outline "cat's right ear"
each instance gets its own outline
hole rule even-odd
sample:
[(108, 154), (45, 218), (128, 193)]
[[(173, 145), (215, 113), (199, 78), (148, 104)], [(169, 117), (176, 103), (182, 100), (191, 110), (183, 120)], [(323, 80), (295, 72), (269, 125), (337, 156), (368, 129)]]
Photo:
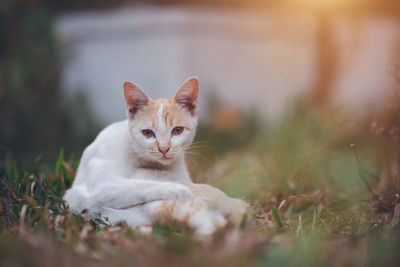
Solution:
[(124, 93), (128, 111), (128, 114), (129, 118), (133, 118), (137, 112), (147, 105), (149, 101), (149, 97), (135, 84), (130, 82), (124, 82), (123, 89), (124, 87)]
[(175, 102), (179, 104), (181, 106), (186, 109), (193, 115), (195, 115), (197, 110), (198, 98), (198, 92), (199, 82), (197, 77), (192, 77), (188, 79), (181, 85), (181, 86), (176, 93), (174, 97)]

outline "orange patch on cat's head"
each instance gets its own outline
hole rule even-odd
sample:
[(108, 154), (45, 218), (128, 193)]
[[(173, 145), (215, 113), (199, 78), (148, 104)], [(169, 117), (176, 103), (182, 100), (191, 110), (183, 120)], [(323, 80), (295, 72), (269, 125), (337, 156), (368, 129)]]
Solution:
[(192, 128), (191, 122), (192, 118), (192, 115), (184, 109), (172, 99), (164, 99), (152, 100), (150, 99), (148, 103), (135, 117), (135, 123), (140, 124), (148, 124), (150, 123), (152, 128), (154, 129), (163, 125), (164, 125), (168, 128), (176, 126), (182, 126), (189, 130)]
[(131, 83), (124, 83), (124, 90), (128, 113), (131, 137), (140, 145), (136, 147), (137, 153), (142, 153), (145, 158), (153, 158), (158, 161), (162, 160), (164, 164), (166, 161), (183, 154), (182, 152), (190, 145), (194, 137), (197, 120), (198, 86), (198, 82), (197, 78), (192, 78), (183, 83), (172, 99), (161, 99), (153, 100), (146, 95), (139, 87)]
[[(190, 78), (182, 84), (172, 99), (163, 99), (153, 100), (146, 95), (137, 85), (129, 82), (124, 82), (124, 93), (128, 111), (129, 117), (134, 118), (137, 112), (142, 111), (145, 109), (146, 113), (153, 114), (159, 110), (162, 104), (164, 120), (172, 125), (173, 121), (171, 118), (184, 110), (189, 112), (193, 116), (197, 114), (198, 96), (198, 78), (195, 77)], [(169, 117), (170, 121), (167, 121)]]

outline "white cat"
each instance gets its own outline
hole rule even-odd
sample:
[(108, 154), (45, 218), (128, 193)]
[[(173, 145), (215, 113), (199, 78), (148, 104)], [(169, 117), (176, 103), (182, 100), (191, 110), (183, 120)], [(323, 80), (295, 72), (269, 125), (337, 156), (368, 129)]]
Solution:
[(217, 189), (210, 186), (193, 184), (189, 176), (184, 159), (185, 150), (190, 146), (195, 135), (197, 123), (198, 89), (198, 79), (194, 77), (184, 82), (172, 99), (164, 99), (152, 100), (136, 85), (128, 82), (124, 82), (124, 92), (127, 105), (128, 120), (114, 123), (105, 128), (85, 150), (81, 159), (73, 186), (66, 192), (64, 199), (70, 206), (71, 210), (91, 218), (101, 217), (113, 224), (124, 221), (133, 227), (152, 224), (158, 220), (168, 218), (179, 220), (194, 228), (197, 234), (210, 234), (220, 227), (226, 224), (227, 220), (239, 221), (248, 205), (240, 200), (230, 198)]

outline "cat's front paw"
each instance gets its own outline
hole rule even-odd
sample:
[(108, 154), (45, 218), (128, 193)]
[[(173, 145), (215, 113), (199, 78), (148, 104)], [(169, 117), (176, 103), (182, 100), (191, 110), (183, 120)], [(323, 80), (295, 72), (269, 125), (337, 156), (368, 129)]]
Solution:
[(167, 200), (172, 200), (183, 199), (187, 200), (193, 198), (193, 194), (189, 187), (179, 184), (171, 184), (169, 185), (165, 185), (161, 192), (160, 192), (163, 199)]

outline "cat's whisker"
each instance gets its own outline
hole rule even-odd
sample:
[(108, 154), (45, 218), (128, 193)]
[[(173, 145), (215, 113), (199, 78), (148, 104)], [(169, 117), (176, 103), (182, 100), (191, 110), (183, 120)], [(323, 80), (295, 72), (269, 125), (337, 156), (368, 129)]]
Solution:
[(205, 148), (199, 147), (189, 147), (185, 149), (186, 151), (191, 153), (191, 152), (203, 154), (208, 154), (210, 150)]
[(205, 140), (196, 140), (191, 143), (195, 144), (199, 144), (208, 143), (210, 144), (212, 142)]
[(204, 157), (201, 155), (195, 154), (185, 153), (186, 158), (187, 157), (190, 157), (194, 159), (199, 159)]
[(214, 148), (208, 145), (200, 144), (191, 144), (191, 145), (184, 147), (187, 149), (194, 149), (192, 148), (199, 149), (214, 149)]

